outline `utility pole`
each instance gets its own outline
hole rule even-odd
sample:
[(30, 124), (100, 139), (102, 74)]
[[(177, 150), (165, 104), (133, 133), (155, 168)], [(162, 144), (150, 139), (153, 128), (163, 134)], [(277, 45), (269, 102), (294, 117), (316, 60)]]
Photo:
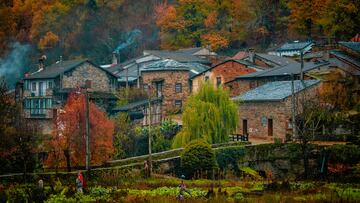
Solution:
[(128, 68), (126, 68), (126, 88), (127, 90), (129, 86), (128, 79)]
[(301, 67), (300, 74), (300, 80), (303, 81), (303, 76), (304, 62), (303, 57), (304, 53), (303, 55), (303, 48), (300, 52)]
[(137, 88), (140, 88), (140, 68), (138, 63), (136, 61), (137, 69)]
[(294, 74), (291, 74), (291, 90), (292, 94), (291, 98), (292, 108), (292, 127), (293, 135), (293, 139), (294, 141), (297, 137), (296, 122), (295, 114), (296, 114), (295, 97), (294, 90), (295, 92), (294, 83)]
[(89, 104), (88, 91), (86, 86), (85, 90), (86, 108), (86, 127), (86, 169), (89, 176), (90, 168), (90, 130), (89, 113)]
[(151, 120), (152, 122), (151, 117), (151, 98), (149, 94), (148, 100), (149, 116), (148, 134), (148, 141), (149, 149), (148, 147), (149, 153), (149, 177), (153, 176), (152, 175), (152, 159), (151, 142)]

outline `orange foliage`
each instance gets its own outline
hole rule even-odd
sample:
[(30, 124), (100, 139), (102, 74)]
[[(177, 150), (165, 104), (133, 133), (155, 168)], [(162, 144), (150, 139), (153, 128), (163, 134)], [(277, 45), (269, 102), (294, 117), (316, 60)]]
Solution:
[(59, 37), (57, 35), (50, 31), (51, 32), (47, 32), (45, 36), (39, 40), (38, 47), (43, 50), (49, 47), (53, 47), (59, 40)]
[(177, 16), (177, 12), (174, 6), (160, 5), (156, 7), (156, 22), (159, 27), (161, 27), (162, 31), (164, 31), (177, 30), (182, 28), (185, 26), (185, 22), (181, 17)]
[(205, 18), (204, 24), (207, 28), (211, 28), (215, 26), (218, 14), (215, 10), (214, 12), (210, 13), (206, 19)]
[(328, 168), (329, 173), (343, 173), (350, 169), (351, 168), (347, 165), (341, 164), (330, 164), (329, 163)]
[[(50, 154), (45, 164), (49, 167), (66, 167), (66, 158), (65, 153), (67, 150), (70, 154), (71, 166), (85, 166), (85, 160), (86, 151), (85, 142), (85, 97), (83, 94), (79, 95), (73, 92), (69, 97), (62, 113), (61, 112), (58, 116), (56, 128), (53, 133), (53, 137), (49, 144), (53, 150)], [(91, 161), (91, 165), (99, 165), (111, 158), (113, 151), (112, 137), (114, 129), (114, 125), (112, 121), (108, 119), (105, 113), (100, 110), (96, 105), (91, 102), (89, 103), (90, 125), (90, 139)]]
[(221, 48), (225, 48), (228, 47), (229, 43), (229, 40), (220, 34), (218, 33), (208, 33), (210, 34), (206, 34), (202, 35), (202, 43), (205, 45), (210, 45), (212, 50), (217, 50)]

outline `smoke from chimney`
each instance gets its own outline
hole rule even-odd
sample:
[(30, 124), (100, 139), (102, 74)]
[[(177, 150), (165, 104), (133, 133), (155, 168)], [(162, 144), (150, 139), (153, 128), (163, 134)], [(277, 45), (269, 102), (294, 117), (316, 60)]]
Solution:
[(30, 45), (23, 45), (18, 42), (16, 42), (11, 45), (11, 50), (4, 58), (0, 58), (0, 78), (4, 78), (5, 82), (11, 87), (14, 87), (15, 83), (21, 78), (23, 77), (26, 70), (30, 63), (28, 55), (29, 55), (31, 49)]
[(122, 49), (124, 49), (129, 46), (133, 44), (138, 36), (139, 36), (143, 33), (138, 29), (135, 29), (130, 32), (126, 33), (125, 36), (126, 41), (121, 43), (117, 46), (113, 52), (117, 54), (119, 54)]

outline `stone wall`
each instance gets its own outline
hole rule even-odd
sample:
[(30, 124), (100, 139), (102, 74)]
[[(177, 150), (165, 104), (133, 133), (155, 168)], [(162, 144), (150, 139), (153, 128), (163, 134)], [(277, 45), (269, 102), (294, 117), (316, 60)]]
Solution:
[(48, 135), (52, 134), (52, 133), (54, 126), (54, 120), (52, 119), (45, 119), (41, 118), (35, 119), (37, 118), (32, 118), (27, 120), (31, 122), (29, 123), (36, 126), (41, 134)]
[(232, 61), (227, 61), (216, 66), (203, 74), (199, 75), (193, 79), (192, 88), (192, 92), (197, 92), (201, 82), (205, 81), (205, 76), (209, 76), (209, 79), (216, 88), (217, 82), (217, 77), (221, 77), (221, 83), (224, 84), (234, 79), (239, 76), (248, 74), (254, 72), (255, 72), (255, 70), (251, 68), (249, 68), (245, 65)]
[[(271, 140), (275, 138), (279, 138), (285, 141), (286, 134), (291, 130), (289, 127), (289, 119), (291, 119), (291, 111), (290, 106), (286, 104), (288, 100), (280, 102), (261, 102), (241, 103), (239, 107), (239, 118), (238, 133), (243, 133), (243, 120), (247, 120), (247, 130), (250, 137), (256, 137)], [(268, 119), (272, 119), (273, 131), (273, 135), (271, 136), (268, 135)]]
[(225, 84), (227, 88), (228, 88), (230, 92), (230, 96), (238, 96), (245, 93), (250, 90), (260, 86), (267, 83), (271, 81), (264, 79), (251, 79), (253, 80), (247, 79), (243, 79), (241, 80), (233, 80)]
[[(165, 116), (172, 112), (179, 110), (175, 106), (175, 101), (180, 100), (183, 106), (185, 102), (190, 93), (189, 78), (189, 71), (154, 71), (150, 72), (142, 72), (142, 77), (143, 85), (149, 85), (153, 91), (156, 87), (154, 81), (162, 81), (163, 86), (162, 87), (162, 95), (163, 99), (162, 104), (162, 114)], [(176, 93), (175, 88), (176, 83), (181, 83), (182, 89), (180, 93)]]
[(116, 87), (110, 84), (113, 84), (111, 80), (116, 80), (104, 71), (98, 68), (87, 62), (85, 62), (85, 63), (75, 68), (75, 69), (70, 72), (64, 74), (63, 77), (63, 85), (62, 83), (63, 88), (74, 88), (78, 87), (85, 86), (86, 80), (90, 80), (91, 82), (91, 91), (109, 92), (111, 91)]

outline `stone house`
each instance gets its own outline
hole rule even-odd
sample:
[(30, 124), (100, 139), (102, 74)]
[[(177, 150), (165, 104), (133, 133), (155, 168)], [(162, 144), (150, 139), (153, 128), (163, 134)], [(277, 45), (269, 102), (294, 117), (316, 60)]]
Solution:
[(200, 73), (193, 77), (191, 81), (192, 83), (192, 92), (197, 92), (199, 88), (201, 83), (205, 81), (209, 81), (216, 87), (217, 87), (221, 85), (234, 79), (238, 76), (244, 75), (255, 72), (261, 70), (260, 68), (246, 61), (229, 59), (227, 60), (222, 62)]
[(343, 76), (350, 79), (351, 78), (353, 82), (353, 86), (352, 91), (355, 96), (360, 99), (360, 42), (339, 42), (339, 49), (330, 51), (330, 60), (332, 67), (332, 69), (337, 69), (341, 71)]
[[(141, 82), (141, 77), (140, 73), (145, 67), (154, 62), (163, 60), (168, 59), (174, 60), (181, 63), (192, 64), (196, 64), (209, 65), (212, 63), (203, 55), (207, 52), (206, 49), (198, 48), (190, 48), (176, 51), (160, 50), (145, 50), (142, 55), (137, 57), (118, 64), (116, 56), (113, 56), (114, 59), (112, 64), (102, 65), (101, 67), (111, 72), (118, 77), (118, 81), (119, 87), (133, 87), (135, 86), (139, 88), (142, 86)], [(211, 56), (216, 56), (216, 53), (210, 52)]]
[[(250, 90), (260, 86), (269, 82), (291, 80), (291, 75), (293, 75), (295, 79), (300, 79), (301, 67), (300, 63), (292, 63), (287, 65), (264, 70), (236, 77), (236, 78), (230, 81), (225, 83), (225, 87), (226, 85), (230, 91), (230, 96), (237, 96), (242, 94)], [(330, 62), (309, 62), (304, 64), (303, 73), (305, 74), (304, 79), (312, 79), (312, 77), (305, 75), (312, 71), (319, 71), (328, 70)]]
[(61, 108), (66, 100), (68, 94), (78, 88), (87, 86), (90, 97), (92, 99), (103, 104), (108, 104), (102, 107), (106, 110), (108, 109), (107, 105), (111, 105), (109, 101), (116, 99), (112, 93), (117, 86), (117, 77), (110, 72), (99, 67), (88, 60), (69, 60), (67, 61), (59, 61), (49, 66), (44, 67), (42, 63), (40, 63), (39, 70), (30, 74), (27, 74), (23, 80), (23, 87), (22, 100), (25, 117), (29, 119), (41, 127), (43, 134), (47, 134), (51, 133), (53, 125), (53, 120), (56, 116), (57, 110)]
[[(233, 100), (239, 102), (239, 122), (237, 131), (241, 134), (248, 134), (250, 138), (252, 137), (269, 140), (273, 140), (274, 138), (278, 138), (284, 141), (287, 134), (292, 134), (292, 98), (292, 81), (277, 81), (275, 82), (271, 82), (251, 90), (239, 96), (233, 98)], [(302, 82), (299, 80), (294, 80), (294, 95), (296, 99), (301, 98), (311, 99), (317, 94), (320, 83), (318, 80), (305, 80)], [(295, 111), (299, 113), (302, 111), (298, 109)]]
[(154, 92), (154, 96), (162, 99), (162, 115), (165, 116), (170, 114), (175, 113), (180, 111), (186, 99), (190, 95), (191, 89), (191, 79), (197, 74), (207, 69), (207, 67), (201, 64), (181, 63), (174, 60), (168, 59), (155, 62), (145, 67), (141, 71), (141, 78), (143, 87), (145, 91), (150, 91)]

